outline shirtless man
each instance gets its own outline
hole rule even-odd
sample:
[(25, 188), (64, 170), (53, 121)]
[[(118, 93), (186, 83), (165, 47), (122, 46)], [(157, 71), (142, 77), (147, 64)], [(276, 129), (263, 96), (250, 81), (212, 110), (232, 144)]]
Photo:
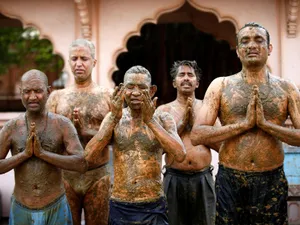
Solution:
[(177, 125), (177, 130), (184, 144), (186, 151), (186, 159), (182, 162), (176, 162), (172, 155), (166, 154), (166, 172), (164, 178), (164, 191), (167, 196), (169, 221), (170, 225), (190, 224), (195, 225), (212, 225), (215, 217), (215, 201), (214, 182), (212, 176), (210, 164), (212, 158), (211, 153), (209, 148), (203, 145), (193, 146), (190, 139), (190, 135), (191, 129), (194, 123), (194, 115), (199, 112), (202, 105), (202, 101), (195, 98), (195, 90), (199, 85), (200, 78), (202, 74), (200, 69), (195, 61), (184, 61), (175, 62), (171, 70), (171, 76), (173, 79), (173, 85), (177, 90), (177, 97), (175, 101), (161, 106), (157, 109), (171, 114), (175, 120)]
[[(159, 225), (168, 224), (166, 212), (167, 208), (166, 201), (162, 188), (161, 179), (161, 164), (163, 151), (171, 155), (178, 161), (183, 161), (185, 157), (185, 149), (177, 133), (175, 121), (169, 113), (155, 112), (156, 100), (158, 99), (151, 100), (156, 91), (156, 86), (151, 85), (151, 76), (148, 70), (140, 66), (134, 66), (125, 73), (124, 79), (124, 83), (115, 88), (112, 100), (112, 111), (105, 118), (97, 135), (93, 137), (86, 147), (86, 160), (90, 163), (94, 163), (95, 160), (102, 155), (103, 150), (113, 137), (114, 155), (114, 184), (110, 204), (109, 224), (119, 225), (142, 224), (152, 224)], [(124, 98), (128, 106), (123, 109), (123, 104)]]
[[(237, 35), (237, 54), (242, 64), (242, 70), (237, 74), (227, 77), (221, 77), (214, 80), (209, 87), (204, 98), (204, 102), (193, 128), (191, 138), (194, 145), (211, 143), (223, 141), (219, 153), (220, 166), (216, 179), (217, 210), (216, 224), (287, 224), (287, 206), (288, 184), (283, 169), (284, 154), (282, 141), (292, 145), (300, 145), (300, 136), (299, 132), (300, 124), (300, 99), (297, 87), (290, 82), (271, 75), (266, 65), (267, 60), (272, 50), (268, 30), (256, 23), (249, 23), (240, 29)], [(296, 129), (290, 129), (283, 126), (289, 114)], [(212, 126), (218, 115), (223, 126), (217, 128)]]
[[(69, 51), (69, 63), (75, 78), (75, 84), (68, 88), (52, 92), (47, 103), (47, 108), (52, 112), (66, 116), (73, 121), (79, 135), (81, 143), (84, 148), (88, 142), (98, 131), (101, 123), (105, 116), (110, 110), (110, 98), (112, 90), (99, 86), (92, 81), (92, 71), (96, 63), (95, 54), (95, 46), (90, 42), (83, 39), (77, 39), (71, 45)], [(108, 220), (108, 210), (110, 185), (108, 161), (109, 159), (109, 152), (107, 146), (98, 158), (89, 164), (89, 170), (84, 174), (80, 174), (75, 172), (65, 171), (64, 176), (66, 192), (73, 216), (74, 225), (81, 225), (81, 215), (82, 209), (84, 209), (86, 225), (106, 225)]]
[[(0, 132), (0, 174), (5, 173), (13, 169), (15, 174), (15, 185), (11, 203), (11, 207), (9, 223), (11, 225), (27, 224), (42, 225), (72, 225), (72, 220), (71, 212), (65, 195), (65, 191), (62, 178), (62, 169), (77, 171), (83, 174), (87, 169), (87, 164), (83, 157), (83, 150), (78, 137), (76, 130), (70, 120), (63, 117), (46, 111), (45, 106), (49, 93), (48, 80), (46, 75), (40, 71), (36, 70), (30, 70), (23, 75), (21, 79), (21, 87), (20, 87), (22, 102), (26, 109), (26, 113), (18, 117), (7, 122)], [(10, 149), (12, 157), (6, 158)]]

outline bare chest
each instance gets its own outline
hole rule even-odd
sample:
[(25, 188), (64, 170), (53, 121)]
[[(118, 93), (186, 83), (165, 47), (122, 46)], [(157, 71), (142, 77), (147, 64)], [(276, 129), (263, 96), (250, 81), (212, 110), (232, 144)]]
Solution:
[(109, 111), (109, 106), (104, 96), (100, 94), (97, 94), (85, 92), (76, 93), (78, 92), (72, 92), (66, 94), (59, 99), (56, 110), (57, 113), (66, 116), (71, 120), (73, 112), (75, 108), (79, 110), (79, 114), (82, 119), (86, 122), (94, 121), (98, 121), (98, 125), (101, 123), (105, 116)]
[(144, 124), (140, 125), (135, 125), (133, 124), (129, 121), (122, 121), (115, 129), (115, 134), (114, 138), (117, 145), (119, 151), (126, 152), (126, 151), (143, 152), (151, 154), (154, 153), (154, 154), (158, 153), (161, 148), (160, 144), (153, 133), (150, 129), (149, 127)]
[[(247, 108), (249, 104), (252, 90), (252, 86), (244, 84), (242, 85), (230, 85), (225, 88), (224, 89), (221, 96), (221, 107), (219, 111), (219, 116), (221, 121), (226, 124), (234, 122), (242, 118), (245, 118), (247, 112)], [(280, 88), (276, 86), (267, 84), (263, 84), (259, 86), (259, 97), (262, 103), (264, 111), (264, 115), (267, 120), (271, 120), (280, 123), (284, 121), (287, 117), (288, 110), (287, 109), (288, 102), (287, 97), (287, 93)]]
[[(54, 128), (53, 125), (49, 124), (48, 123), (47, 127), (38, 128), (37, 131), (37, 135), (41, 144), (41, 146), (44, 150), (55, 153), (60, 154), (62, 154), (64, 150), (62, 135), (61, 131), (58, 131), (60, 130)], [(11, 148), (12, 155), (15, 155), (25, 150), (28, 136), (28, 129), (26, 126), (22, 126), (17, 129), (13, 132), (12, 139), (12, 150)]]

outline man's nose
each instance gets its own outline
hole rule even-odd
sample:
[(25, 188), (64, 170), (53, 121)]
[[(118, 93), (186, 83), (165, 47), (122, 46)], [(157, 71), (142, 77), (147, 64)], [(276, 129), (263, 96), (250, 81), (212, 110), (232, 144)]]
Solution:
[(83, 63), (82, 60), (78, 59), (77, 61), (76, 59), (75, 65), (78, 66), (82, 66)]
[(36, 99), (37, 97), (35, 92), (33, 91), (31, 91), (29, 95), (29, 98), (32, 99)]
[(254, 41), (250, 41), (248, 45), (248, 48), (256, 48), (258, 46), (256, 42)]
[(188, 74), (185, 74), (183, 78), (185, 81), (188, 80), (189, 80), (189, 78)]
[(136, 88), (135, 87), (132, 93), (132, 95), (136, 96), (140, 96), (142, 94), (141, 91)]

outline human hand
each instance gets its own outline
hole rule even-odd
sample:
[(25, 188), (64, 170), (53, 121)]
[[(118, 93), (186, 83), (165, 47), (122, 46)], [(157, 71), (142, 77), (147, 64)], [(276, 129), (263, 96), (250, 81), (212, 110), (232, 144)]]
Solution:
[(255, 85), (254, 85), (250, 96), (250, 100), (247, 108), (246, 119), (246, 123), (249, 129), (254, 127), (256, 124), (256, 104), (258, 97), (258, 87)]
[(124, 90), (125, 88), (123, 84), (121, 82), (119, 85), (115, 87), (114, 91), (111, 98), (111, 113), (113, 117), (114, 117), (116, 121), (119, 121), (121, 119), (122, 115), (123, 106), (124, 100)]
[(187, 103), (187, 109), (188, 111), (186, 112), (190, 115), (188, 115), (188, 120), (190, 127), (192, 127), (194, 123), (195, 119), (195, 116), (193, 108), (193, 99), (189, 97)]
[(74, 125), (77, 130), (77, 131), (81, 131), (81, 130), (83, 126), (82, 118), (80, 116), (80, 109), (78, 108), (74, 108), (72, 115), (72, 121)]
[(24, 151), (27, 156), (30, 157), (33, 155), (34, 151), (33, 142), (34, 142), (35, 128), (35, 124), (33, 121), (30, 126), (28, 137), (26, 141), (26, 146), (25, 151)]
[(37, 157), (41, 157), (40, 156), (42, 152), (42, 149), (41, 144), (39, 138), (36, 134), (35, 132), (34, 134), (33, 148), (34, 152), (33, 150), (35, 156)]
[(265, 123), (266, 121), (264, 115), (264, 111), (262, 103), (260, 98), (258, 97), (256, 104), (256, 122), (258, 127), (262, 127)]
[(157, 97), (156, 97), (152, 100), (151, 98), (148, 90), (143, 90), (142, 93), (143, 100), (142, 105), (142, 116), (143, 120), (146, 124), (151, 121), (151, 120), (156, 109)]

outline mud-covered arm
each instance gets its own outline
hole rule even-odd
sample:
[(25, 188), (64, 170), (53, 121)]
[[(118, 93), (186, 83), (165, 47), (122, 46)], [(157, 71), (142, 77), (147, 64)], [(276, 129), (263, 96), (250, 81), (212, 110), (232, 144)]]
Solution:
[(105, 117), (101, 124), (100, 128), (98, 132), (88, 143), (85, 149), (85, 158), (89, 164), (89, 168), (92, 168), (97, 167), (97, 159), (102, 156), (101, 155), (106, 146), (110, 143), (113, 133), (115, 127), (118, 122), (118, 121), (115, 117), (110, 111)]
[[(256, 107), (257, 109), (257, 125), (263, 130), (273, 136), (276, 137), (283, 142), (287, 143), (287, 144), (296, 146), (300, 146), (300, 94), (296, 86), (289, 82), (285, 81), (287, 85), (284, 86), (288, 89), (284, 91), (288, 92), (288, 112), (290, 116), (292, 122), (295, 129), (281, 126), (271, 122), (265, 119), (264, 114), (263, 107), (261, 102), (259, 99)], [(284, 110), (286, 109), (281, 109)]]
[(63, 140), (64, 145), (66, 150), (66, 154), (59, 154), (48, 151), (42, 148), (39, 139), (37, 135), (35, 135), (34, 146), (34, 152), (35, 156), (61, 169), (75, 171), (83, 173), (87, 171), (87, 164), (84, 158), (83, 149), (79, 140), (78, 135), (75, 128), (69, 119), (63, 118), (59, 121), (61, 130), (56, 131), (58, 132), (62, 132)]
[(122, 116), (123, 105), (124, 101), (124, 87), (122, 83), (116, 87), (111, 97), (111, 111), (107, 114), (102, 122), (99, 130), (95, 136), (90, 140), (85, 148), (85, 158), (89, 164), (89, 168), (97, 167), (97, 160), (101, 155), (106, 146), (110, 143), (115, 127), (119, 122)]
[(32, 149), (29, 149), (33, 146), (29, 144), (28, 143), (32, 143), (32, 140), (27, 140), (27, 143), (25, 150), (8, 158), (6, 158), (7, 155), (9, 151), (12, 147), (11, 137), (14, 126), (12, 121), (8, 121), (3, 127), (0, 132), (0, 174), (6, 173), (7, 172), (16, 167), (31, 157), (32, 153)]
[(213, 126), (218, 116), (220, 105), (221, 92), (223, 83), (225, 78), (221, 77), (214, 80), (210, 85), (206, 92), (201, 110), (196, 118), (191, 134), (191, 141), (194, 146), (201, 144), (208, 146), (213, 143), (220, 142), (228, 139), (238, 135), (250, 129), (255, 126), (255, 105), (257, 90), (255, 91), (255, 95), (253, 90), (248, 107), (247, 112), (246, 118), (241, 123), (231, 124), (219, 127)]
[[(215, 150), (217, 152), (219, 152), (220, 147), (221, 149), (222, 142), (213, 142), (215, 143), (210, 143), (208, 146), (209, 148)], [(219, 119), (217, 118), (215, 123), (214, 126), (219, 127), (221, 127), (222, 126)]]
[(153, 117), (152, 119), (147, 122), (147, 125), (152, 131), (161, 145), (165, 152), (174, 156), (175, 160), (179, 162), (182, 162), (185, 158), (186, 151), (182, 142), (177, 132), (176, 124), (174, 119), (173, 118), (170, 114), (166, 112), (162, 112), (159, 116), (162, 125)]

